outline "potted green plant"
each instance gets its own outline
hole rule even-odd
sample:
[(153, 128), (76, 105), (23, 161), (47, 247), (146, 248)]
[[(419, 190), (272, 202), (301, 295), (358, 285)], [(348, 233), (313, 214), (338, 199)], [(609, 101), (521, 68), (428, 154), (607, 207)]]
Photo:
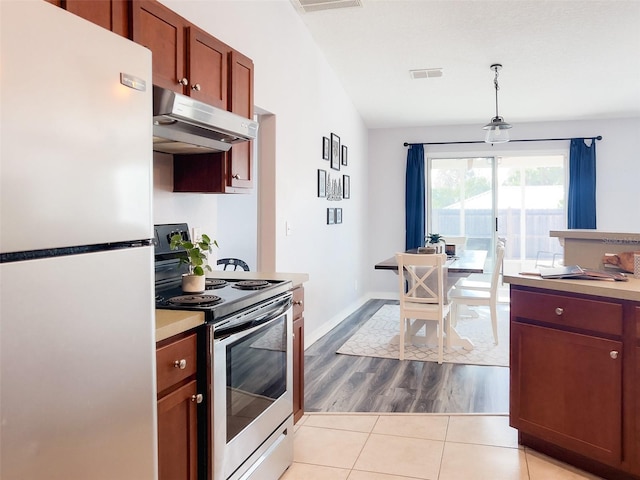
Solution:
[(205, 289), (205, 271), (213, 271), (207, 262), (207, 254), (212, 252), (213, 246), (219, 247), (216, 240), (211, 241), (208, 235), (202, 234), (200, 239), (193, 242), (186, 240), (179, 234), (174, 234), (170, 240), (170, 250), (184, 249), (179, 254), (180, 264), (187, 264), (190, 272), (182, 276), (182, 288), (184, 292), (191, 293), (202, 293)]
[(443, 236), (437, 233), (429, 233), (425, 238), (425, 246), (430, 245), (434, 247), (436, 251), (435, 253), (442, 253), (444, 247), (443, 246), (445, 240)]

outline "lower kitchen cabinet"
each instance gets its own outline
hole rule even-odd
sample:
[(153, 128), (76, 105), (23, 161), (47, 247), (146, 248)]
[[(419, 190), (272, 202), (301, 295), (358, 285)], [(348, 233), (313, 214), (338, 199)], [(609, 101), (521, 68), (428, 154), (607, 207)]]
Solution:
[(198, 480), (198, 405), (203, 399), (197, 390), (196, 372), (197, 362), (197, 337), (195, 333), (177, 335), (158, 343), (156, 351), (157, 375), (157, 384), (158, 434), (159, 480)]
[(293, 289), (293, 387), (293, 404), (294, 422), (296, 422), (304, 415), (304, 318), (303, 314), (304, 308), (304, 290), (302, 286)]
[(630, 313), (632, 302), (573, 294), (567, 294), (511, 285), (510, 425), (519, 431), (520, 442), (607, 478), (635, 478), (638, 473), (637, 454), (640, 435), (639, 412), (637, 398), (640, 361), (633, 346), (636, 326)]
[(158, 400), (158, 444), (159, 480), (182, 479), (197, 480), (197, 405), (193, 398), (197, 396), (196, 380), (194, 380)]

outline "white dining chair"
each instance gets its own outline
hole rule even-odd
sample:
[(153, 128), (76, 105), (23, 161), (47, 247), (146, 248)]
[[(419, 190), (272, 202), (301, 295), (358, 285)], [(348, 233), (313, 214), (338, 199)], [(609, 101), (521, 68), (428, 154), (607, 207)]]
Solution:
[(458, 312), (460, 306), (489, 306), (494, 342), (497, 346), (498, 342), (497, 309), (498, 285), (500, 274), (500, 270), (498, 267), (504, 256), (504, 246), (499, 244), (497, 248), (496, 259), (496, 266), (492, 274), (489, 290), (477, 290), (458, 287), (457, 285), (449, 291), (449, 300), (451, 301), (452, 309), (451, 321), (456, 325)]
[(415, 322), (423, 321), (426, 331), (426, 321), (435, 322), (437, 327), (438, 355), (438, 363), (441, 364), (443, 360), (444, 319), (449, 315), (450, 307), (446, 294), (444, 284), (444, 267), (446, 260), (446, 254), (418, 254), (396, 253), (398, 267), (400, 311), (399, 359), (404, 361), (404, 354), (407, 332), (412, 331), (411, 319)]
[[(477, 273), (459, 279), (454, 286), (459, 289), (463, 289), (487, 291), (491, 291), (491, 283), (493, 274)], [(502, 283), (502, 276), (504, 269), (504, 252), (506, 248), (506, 240), (502, 237), (498, 239), (496, 246), (494, 269), (499, 269), (500, 283)], [(503, 251), (501, 255), (499, 252), (499, 247), (503, 247)]]

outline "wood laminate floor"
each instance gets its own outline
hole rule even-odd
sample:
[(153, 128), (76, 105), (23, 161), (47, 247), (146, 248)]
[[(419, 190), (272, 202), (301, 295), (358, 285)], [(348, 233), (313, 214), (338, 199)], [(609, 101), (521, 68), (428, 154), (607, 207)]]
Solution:
[(305, 412), (395, 412), (418, 413), (507, 413), (509, 409), (509, 368), (502, 367), (450, 364), (364, 357), (335, 354), (336, 350), (365, 322), (384, 304), (397, 302), (385, 300), (370, 300), (305, 351)]

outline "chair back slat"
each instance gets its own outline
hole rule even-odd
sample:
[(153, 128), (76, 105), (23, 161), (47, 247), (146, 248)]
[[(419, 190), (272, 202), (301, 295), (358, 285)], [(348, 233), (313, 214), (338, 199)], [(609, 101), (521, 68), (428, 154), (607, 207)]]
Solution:
[(397, 253), (396, 257), (398, 265), (399, 283), (400, 281), (401, 302), (406, 302), (426, 304), (436, 304), (441, 303), (444, 296), (443, 268), (446, 261), (446, 254), (417, 254)]

